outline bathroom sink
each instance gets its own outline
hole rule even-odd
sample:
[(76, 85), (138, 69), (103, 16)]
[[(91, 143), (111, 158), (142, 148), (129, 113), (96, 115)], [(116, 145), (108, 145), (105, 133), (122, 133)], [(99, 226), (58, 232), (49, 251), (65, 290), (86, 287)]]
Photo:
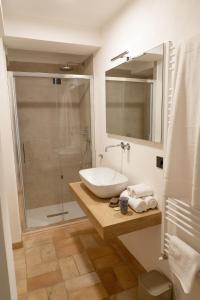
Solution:
[(128, 183), (128, 178), (125, 176), (114, 170), (110, 168), (100, 167), (95, 168), (85, 169), (79, 171), (80, 177), (81, 177), (81, 181), (86, 185), (88, 189), (94, 193), (97, 196), (101, 198), (108, 198), (112, 197), (117, 196), (127, 187)]

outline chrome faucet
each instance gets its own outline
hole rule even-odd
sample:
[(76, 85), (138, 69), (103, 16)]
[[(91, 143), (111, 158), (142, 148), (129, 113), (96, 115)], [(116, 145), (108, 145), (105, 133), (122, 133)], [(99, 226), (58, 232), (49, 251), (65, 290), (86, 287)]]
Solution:
[(113, 145), (109, 145), (105, 147), (105, 152), (107, 152), (109, 148), (117, 147), (121, 147), (124, 151), (127, 150), (129, 151), (130, 149), (130, 144), (128, 143), (124, 144), (126, 143), (122, 142), (119, 144)]

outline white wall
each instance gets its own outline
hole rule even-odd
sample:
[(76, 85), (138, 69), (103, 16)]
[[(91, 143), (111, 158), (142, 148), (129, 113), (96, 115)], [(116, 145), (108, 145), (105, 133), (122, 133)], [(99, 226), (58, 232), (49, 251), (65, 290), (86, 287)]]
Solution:
[[(2, 128), (0, 131), (0, 267), (0, 294), (2, 299), (11, 300), (17, 300), (16, 282), (15, 277), (13, 256), (12, 247), (11, 233), (10, 228), (10, 223), (8, 211), (8, 196), (6, 188), (5, 180), (7, 179), (5, 177), (6, 173), (5, 171), (6, 163), (3, 161), (7, 158), (3, 155), (2, 144), (3, 138), (5, 141), (5, 132), (2, 140)], [(2, 124), (1, 119), (3, 111), (5, 101), (7, 97), (7, 94), (5, 90), (5, 85), (4, 81), (4, 76), (6, 76), (5, 67), (5, 58), (2, 40), (1, 37), (4, 32), (3, 21), (3, 17), (1, 7), (1, 0), (0, 1), (0, 129)]]
[[(122, 140), (122, 138), (113, 138), (106, 134), (105, 93), (105, 80), (104, 75), (106, 70), (115, 66), (117, 62), (111, 62), (110, 59), (125, 50), (129, 50), (132, 56), (137, 55), (162, 43), (171, 40), (177, 43), (181, 40), (196, 34), (200, 34), (200, 1), (196, 0), (170, 0), (166, 1), (158, 0), (136, 0), (130, 2), (122, 12), (109, 24), (104, 28), (103, 35), (103, 47), (96, 55), (94, 59), (94, 88), (96, 124), (95, 128), (96, 134), (96, 142), (97, 164), (99, 164), (98, 154), (103, 153), (104, 155), (103, 164), (113, 167), (124, 172), (129, 178), (131, 183), (144, 182), (153, 186), (156, 195), (159, 201), (160, 208), (162, 204), (163, 184), (163, 174), (162, 170), (156, 168), (156, 155), (164, 155), (162, 149), (152, 144), (138, 141), (131, 139), (123, 139), (130, 142), (131, 146), (130, 155), (124, 154), (123, 157), (120, 149), (115, 148), (104, 154), (104, 147), (109, 144), (115, 144)], [(148, 270), (152, 268), (160, 268), (164, 270), (167, 266), (158, 263), (158, 257), (160, 253), (160, 226), (156, 226), (151, 228), (130, 234), (121, 236), (121, 239), (128, 248)], [(182, 291), (177, 282), (174, 282), (176, 287), (175, 290), (177, 300), (195, 300), (199, 299), (200, 288), (197, 283), (191, 295), (185, 296)]]
[(8, 207), (11, 225), (12, 241), (15, 242), (21, 241), (21, 230), (19, 214), (18, 200), (17, 185), (15, 172), (14, 153), (13, 148), (12, 133), (11, 124), (10, 109), (8, 92), (7, 75), (6, 66), (5, 53), (2, 39), (0, 39), (0, 100), (1, 98), (0, 107), (0, 133), (2, 145), (1, 155), (2, 163), (2, 167), (1, 172), (3, 172), (4, 180), (5, 195)]
[(90, 29), (78, 26), (73, 26), (63, 22), (58, 22), (53, 21), (49, 22), (39, 19), (32, 19), (28, 17), (15, 18), (13, 17), (11, 18), (7, 16), (5, 19), (5, 39), (6, 45), (10, 48), (29, 50), (44, 51), (67, 53), (80, 54), (87, 55), (92, 53), (98, 50), (101, 45), (101, 36), (98, 31), (91, 28)]
[(0, 36), (3, 36), (4, 32), (4, 28), (3, 15), (1, 1), (0, 2)]
[(12, 245), (10, 227), (8, 210), (7, 199), (5, 188), (5, 179), (3, 170), (2, 157), (2, 151), (1, 139), (0, 142), (0, 246), (1, 244), (0, 251), (0, 276), (1, 280), (0, 289), (0, 294), (2, 299), (11, 300), (17, 300), (16, 282), (15, 278), (14, 263), (13, 258)]

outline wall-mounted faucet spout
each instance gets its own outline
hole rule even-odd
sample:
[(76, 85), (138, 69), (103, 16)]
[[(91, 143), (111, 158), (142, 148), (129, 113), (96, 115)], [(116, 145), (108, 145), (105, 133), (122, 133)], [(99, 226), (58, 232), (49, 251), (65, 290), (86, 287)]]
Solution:
[(127, 150), (129, 151), (130, 149), (130, 144), (128, 143), (124, 144), (126, 143), (122, 142), (119, 144), (113, 145), (109, 145), (105, 147), (105, 152), (107, 152), (109, 148), (117, 147), (121, 147), (124, 151)]

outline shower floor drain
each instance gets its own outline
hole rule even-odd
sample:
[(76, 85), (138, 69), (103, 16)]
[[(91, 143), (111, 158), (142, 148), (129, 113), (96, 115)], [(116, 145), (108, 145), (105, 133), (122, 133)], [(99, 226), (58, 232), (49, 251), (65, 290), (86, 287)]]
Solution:
[(58, 216), (70, 213), (67, 211), (65, 211), (63, 212), (52, 214), (47, 215), (47, 218), (55, 217)]

